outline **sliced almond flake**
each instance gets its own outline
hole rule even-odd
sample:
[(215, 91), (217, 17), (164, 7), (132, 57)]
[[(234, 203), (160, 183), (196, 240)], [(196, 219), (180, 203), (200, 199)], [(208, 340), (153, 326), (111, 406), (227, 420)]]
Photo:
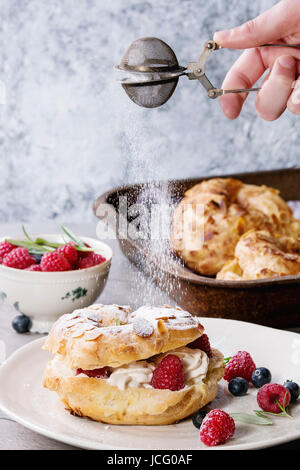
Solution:
[(67, 329), (73, 327), (75, 325), (83, 322), (81, 318), (76, 318), (78, 319), (73, 319), (67, 322), (66, 327)]
[(152, 335), (154, 331), (153, 327), (149, 321), (143, 318), (136, 318), (133, 322), (133, 329), (135, 333), (139, 336), (144, 338)]
[(166, 316), (164, 317), (156, 317), (156, 320), (162, 320), (167, 321), (172, 319), (176, 319), (178, 317), (174, 316)]
[(86, 324), (84, 329), (86, 330), (84, 331), (91, 331), (96, 329), (97, 327), (96, 325), (90, 324)]
[(98, 339), (101, 335), (102, 337), (102, 333), (100, 328), (96, 328), (96, 329), (89, 331), (85, 333), (85, 339), (88, 341), (92, 341)]
[(71, 320), (81, 318), (81, 315), (77, 313), (76, 314), (74, 313), (69, 315), (68, 316), (68, 320)]
[(104, 307), (104, 304), (94, 304), (96, 305), (89, 306), (88, 309), (91, 310), (96, 310)]
[(157, 328), (159, 335), (165, 335), (167, 333), (167, 329), (163, 320), (158, 320), (157, 327)]
[(89, 316), (88, 314), (87, 319), (95, 322), (100, 323), (102, 322), (102, 320), (99, 313), (97, 312), (91, 312), (93, 313), (89, 313)]
[(128, 306), (121, 306), (114, 304), (118, 309), (124, 312), (129, 314), (131, 312), (131, 308)]
[(80, 328), (81, 329), (77, 328), (75, 329), (73, 329), (75, 330), (71, 332), (71, 336), (76, 339), (76, 338), (80, 338), (82, 335), (83, 337), (84, 331)]

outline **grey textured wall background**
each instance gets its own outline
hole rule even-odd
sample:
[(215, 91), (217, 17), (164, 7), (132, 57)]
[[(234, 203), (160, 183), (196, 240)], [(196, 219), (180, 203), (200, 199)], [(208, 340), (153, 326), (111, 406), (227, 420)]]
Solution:
[[(270, 0), (254, 0), (248, 2), (237, 0), (144, 0), (1, 0), (0, 59), (0, 79), (6, 83), (7, 103), (0, 106), (1, 125), (0, 134), (1, 154), (0, 158), (1, 186), (0, 221), (56, 219), (60, 221), (92, 221), (91, 203), (102, 191), (121, 183), (150, 177), (171, 178), (226, 172), (296, 166), (299, 162), (299, 119), (288, 112), (275, 123), (264, 122), (256, 116), (253, 105), (254, 97), (250, 98), (240, 118), (232, 123), (223, 116), (216, 101), (210, 101), (199, 84), (182, 78), (173, 97), (164, 107), (153, 110), (141, 109), (134, 105), (114, 81), (113, 65), (117, 64), (130, 43), (138, 37), (153, 35), (161, 38), (172, 46), (182, 64), (197, 58), (205, 41), (218, 29), (229, 28), (255, 16), (277, 2)], [(210, 61), (209, 74), (214, 84), (219, 84), (238, 53), (224, 50), (215, 53)]]

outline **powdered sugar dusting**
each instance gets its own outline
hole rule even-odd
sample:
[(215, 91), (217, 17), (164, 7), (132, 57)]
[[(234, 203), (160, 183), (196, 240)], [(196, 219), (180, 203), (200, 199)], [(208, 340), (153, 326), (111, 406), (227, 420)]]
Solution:
[(173, 308), (169, 306), (157, 307), (146, 306), (142, 306), (131, 315), (135, 318), (146, 318), (148, 322), (152, 324), (154, 328), (157, 328), (157, 324), (159, 320), (163, 320), (168, 328), (173, 329), (186, 329), (194, 327), (198, 327), (198, 321), (192, 315), (185, 311), (181, 309)]
[(158, 325), (159, 321), (163, 321), (168, 329), (172, 330), (182, 330), (190, 328), (199, 328), (197, 319), (193, 317), (187, 312), (179, 308), (174, 308), (170, 306), (155, 307), (145, 306), (141, 307), (133, 313), (128, 306), (123, 307), (115, 305), (92, 305), (94, 306), (76, 311), (76, 319), (73, 314), (65, 315), (58, 320), (54, 326), (53, 334), (59, 338), (66, 337), (70, 337), (74, 339), (81, 338), (87, 341), (97, 341), (100, 337), (109, 335), (113, 336), (121, 334), (133, 332), (142, 338), (146, 338), (152, 335), (155, 330), (159, 331)]
[(147, 319), (143, 318), (135, 318), (133, 322), (133, 329), (136, 334), (141, 337), (148, 337), (152, 335), (154, 331), (154, 329), (150, 322)]
[[(142, 304), (160, 305), (173, 290), (177, 290), (179, 281), (176, 276), (162, 279), (161, 267), (167, 271), (174, 270), (175, 263), (170, 254), (169, 239), (169, 234), (174, 202), (171, 197), (169, 183), (160, 184), (156, 183), (161, 179), (161, 172), (162, 159), (168, 156), (168, 148), (163, 148), (161, 136), (161, 129), (149, 125), (149, 121), (145, 114), (139, 116), (139, 111), (137, 106), (123, 110), (126, 118), (122, 123), (124, 131), (123, 142), (127, 158), (130, 156), (127, 179), (133, 183), (145, 183), (144, 188), (140, 193), (136, 202), (139, 206), (138, 215), (135, 220), (138, 227), (138, 241), (142, 246), (143, 254), (137, 253), (139, 270), (130, 271), (131, 281), (131, 287), (130, 298), (131, 304), (135, 307)], [(144, 277), (144, 272), (148, 274), (148, 279)], [(162, 291), (166, 292), (166, 296)]]

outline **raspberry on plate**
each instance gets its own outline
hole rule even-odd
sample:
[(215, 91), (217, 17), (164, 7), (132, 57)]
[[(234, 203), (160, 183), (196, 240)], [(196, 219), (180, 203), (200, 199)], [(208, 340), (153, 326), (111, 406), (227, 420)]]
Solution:
[(0, 264), (2, 263), (5, 256), (15, 248), (17, 247), (6, 241), (0, 243)]
[(57, 252), (62, 254), (69, 262), (72, 267), (77, 263), (78, 257), (78, 252), (75, 247), (75, 243), (73, 242), (69, 242), (69, 243), (61, 247), (60, 247), (56, 250)]
[(102, 367), (104, 368), (100, 368), (91, 370), (84, 370), (80, 368), (76, 370), (76, 375), (83, 374), (90, 378), (96, 378), (101, 379), (108, 378), (109, 374), (109, 367)]
[(205, 352), (210, 359), (212, 357), (212, 353), (209, 339), (207, 335), (206, 334), (202, 334), (201, 336), (191, 343), (186, 346), (192, 349), (199, 349)]
[(41, 260), (40, 266), (42, 271), (47, 272), (68, 271), (72, 269), (72, 268), (69, 262), (62, 254), (57, 252), (58, 251), (52, 251), (54, 252), (49, 252), (44, 254)]
[(285, 409), (289, 404), (291, 399), (291, 395), (288, 389), (282, 385), (274, 383), (276, 384), (267, 384), (260, 388), (257, 394), (257, 401), (260, 408), (264, 411), (278, 414), (282, 412), (282, 411), (278, 405), (278, 402)]
[(252, 373), (257, 368), (252, 358), (248, 352), (244, 351), (238, 351), (230, 360), (226, 366), (225, 371), (224, 379), (229, 382), (234, 378), (238, 377), (242, 377), (248, 382), (250, 382)]
[(3, 265), (13, 268), (22, 270), (25, 269), (34, 264), (36, 264), (36, 261), (34, 257), (30, 255), (28, 249), (23, 247), (19, 247), (15, 248), (7, 254), (5, 256), (3, 260)]
[(89, 252), (87, 253), (89, 254), (84, 257), (80, 257), (78, 261), (78, 267), (79, 269), (83, 269), (91, 267), (96, 265), (101, 264), (107, 260), (99, 254), (97, 254), (93, 252)]
[(172, 391), (177, 391), (185, 387), (184, 373), (183, 366), (181, 359), (177, 356), (173, 354), (169, 354), (160, 362), (154, 371), (152, 376), (151, 383), (152, 387), (156, 389), (168, 389)]
[(207, 414), (202, 423), (200, 430), (200, 439), (205, 445), (210, 446), (214, 446), (225, 443), (227, 441), (234, 435), (235, 429), (235, 424), (233, 418), (228, 414), (224, 411), (219, 409), (214, 409)]

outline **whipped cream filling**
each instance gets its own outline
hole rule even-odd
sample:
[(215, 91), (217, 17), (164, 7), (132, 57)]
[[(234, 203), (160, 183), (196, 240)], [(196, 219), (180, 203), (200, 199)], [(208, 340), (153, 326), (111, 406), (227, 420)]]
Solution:
[(107, 380), (108, 383), (113, 386), (117, 386), (121, 390), (125, 390), (126, 387), (139, 388), (141, 387), (148, 388), (152, 386), (150, 384), (155, 366), (153, 363), (149, 363), (146, 361), (138, 361), (113, 369), (110, 376)]
[(207, 373), (209, 362), (209, 358), (203, 351), (196, 349), (190, 349), (183, 347), (176, 350), (169, 351), (152, 362), (142, 361), (135, 362), (113, 369), (110, 376), (106, 381), (111, 385), (117, 386), (121, 390), (125, 390), (126, 387), (141, 388), (151, 388), (150, 384), (154, 370), (160, 361), (166, 356), (172, 353), (181, 359), (183, 365), (185, 381), (186, 386), (190, 386), (197, 382), (198, 383), (203, 381)]
[(161, 360), (166, 356), (172, 353), (181, 359), (183, 366), (186, 387), (191, 386), (196, 383), (202, 382), (206, 376), (209, 363), (209, 359), (205, 352), (197, 349), (189, 349), (185, 347), (182, 347), (159, 356), (151, 362), (149, 361), (138, 361), (113, 369), (110, 376), (106, 381), (111, 385), (117, 386), (121, 390), (125, 390), (126, 387), (141, 388), (151, 388), (150, 382), (151, 382), (153, 371)]
[(207, 374), (208, 367), (209, 363), (209, 359), (206, 353), (201, 350), (197, 349), (193, 349), (193, 350), (185, 348), (181, 348), (166, 354), (174, 354), (180, 358), (183, 364), (185, 382), (187, 385), (191, 385), (197, 382), (203, 381)]
[[(98, 380), (106, 380), (112, 386), (117, 386), (120, 390), (124, 390), (128, 387), (137, 388), (151, 388), (150, 384), (154, 370), (164, 357), (170, 354), (174, 354), (180, 358), (183, 365), (186, 388), (196, 383), (202, 382), (206, 377), (209, 364), (209, 359), (205, 352), (198, 349), (190, 349), (186, 347), (182, 347), (159, 356), (147, 361), (146, 360), (138, 361), (115, 368), (111, 368), (110, 378)], [(73, 376), (88, 377), (82, 373), (76, 376), (76, 371), (71, 369), (57, 354), (51, 363), (58, 376), (63, 377)]]

